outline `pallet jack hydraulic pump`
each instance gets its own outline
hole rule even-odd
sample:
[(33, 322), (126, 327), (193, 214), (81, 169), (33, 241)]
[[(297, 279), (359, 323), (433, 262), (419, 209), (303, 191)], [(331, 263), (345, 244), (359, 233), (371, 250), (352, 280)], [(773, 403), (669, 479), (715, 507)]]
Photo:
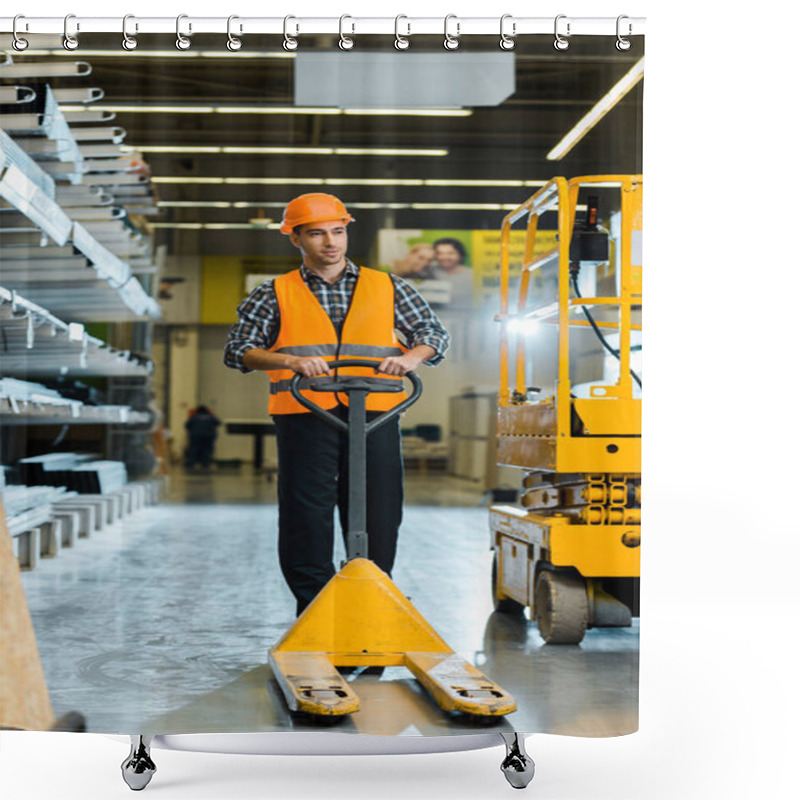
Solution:
[[(296, 400), (330, 424), (348, 433), (349, 498), (346, 543), (347, 561), (269, 653), (269, 662), (291, 710), (319, 717), (344, 716), (359, 710), (359, 698), (336, 668), (370, 666), (405, 666), (428, 691), (443, 710), (481, 717), (499, 717), (517, 710), (514, 698), (450, 648), (389, 578), (368, 556), (368, 533), (366, 529), (366, 436), (410, 407), (421, 396), (422, 384), (416, 373), (406, 374), (413, 387), (410, 397), (367, 423), (366, 396), (373, 392), (403, 392), (405, 384), (400, 380), (358, 375), (307, 377), (295, 374), (289, 387)], [(300, 388), (317, 392), (339, 392), (348, 395), (349, 414), (347, 423), (301, 394)], [(329, 362), (330, 369), (359, 367), (376, 370), (376, 360), (347, 359)]]

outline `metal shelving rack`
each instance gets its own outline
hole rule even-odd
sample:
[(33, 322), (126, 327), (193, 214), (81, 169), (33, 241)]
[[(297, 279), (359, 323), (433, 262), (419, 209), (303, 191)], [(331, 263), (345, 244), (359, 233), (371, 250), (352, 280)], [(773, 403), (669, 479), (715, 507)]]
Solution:
[[(151, 322), (161, 317), (159, 305), (138, 279), (145, 275), (156, 286), (158, 269), (152, 262), (150, 239), (139, 232), (128, 214), (157, 214), (147, 167), (139, 154), (123, 149), (124, 129), (110, 125), (115, 115), (91, 110), (91, 104), (105, 96), (101, 88), (62, 87), (65, 78), (86, 79), (92, 67), (82, 60), (69, 63), (24, 59), (16, 63), (9, 53), (0, 53), (0, 104), (4, 105), (0, 123), (0, 320), (0, 421), (3, 425), (60, 424), (149, 425), (153, 415), (122, 404), (95, 405), (60, 396), (58, 392), (26, 379), (105, 377), (147, 382), (153, 368), (149, 358), (112, 347), (86, 332), (84, 323)], [(82, 104), (81, 111), (62, 112), (59, 103)], [(50, 84), (55, 77), (61, 80), (55, 89)]]

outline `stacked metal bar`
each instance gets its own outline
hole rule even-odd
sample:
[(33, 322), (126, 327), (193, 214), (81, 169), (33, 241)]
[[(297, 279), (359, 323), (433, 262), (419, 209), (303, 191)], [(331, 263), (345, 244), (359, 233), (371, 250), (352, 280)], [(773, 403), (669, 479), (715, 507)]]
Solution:
[(80, 494), (107, 494), (119, 490), (127, 483), (127, 472), (123, 462), (102, 460), (94, 460), (91, 455), (76, 453), (53, 453), (21, 459), (18, 463), (23, 481), (29, 485), (52, 486), (63, 486)]
[[(50, 88), (53, 78), (84, 80), (92, 71), (87, 62), (60, 63), (37, 61), (26, 57), (16, 63), (8, 52), (0, 65), (0, 333), (3, 342), (2, 375), (15, 379), (99, 376), (147, 376), (153, 371), (150, 359), (111, 347), (85, 332), (84, 323), (151, 320), (160, 317), (160, 308), (136, 276), (158, 272), (152, 262), (149, 241), (132, 223), (126, 205), (139, 214), (156, 212), (147, 169), (135, 156), (121, 152), (125, 131), (109, 125), (114, 116), (91, 110), (90, 104), (105, 95), (100, 88)], [(4, 379), (0, 384), (0, 420), (4, 424), (145, 423), (151, 418), (123, 405), (94, 405), (64, 398), (38, 384)], [(79, 103), (83, 110), (63, 113), (59, 103)]]
[(76, 102), (86, 106), (103, 96), (101, 89), (51, 89), (46, 80), (55, 76), (85, 77), (92, 71), (86, 62), (59, 64), (31, 61), (16, 63), (8, 56), (0, 68), (0, 79), (25, 82), (0, 86), (0, 212), (2, 285), (68, 319), (83, 321), (117, 321), (160, 317), (157, 302), (144, 290), (136, 275), (157, 272), (150, 257), (150, 243), (131, 221), (127, 212), (142, 214), (156, 213), (147, 166), (138, 154), (122, 151), (125, 130), (107, 125), (114, 116), (89, 109), (62, 114), (58, 102)]

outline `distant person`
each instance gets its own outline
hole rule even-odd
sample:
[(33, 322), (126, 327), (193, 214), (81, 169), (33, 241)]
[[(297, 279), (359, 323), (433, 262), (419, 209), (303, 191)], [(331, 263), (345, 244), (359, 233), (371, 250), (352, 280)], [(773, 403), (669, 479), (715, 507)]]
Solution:
[(206, 406), (200, 405), (194, 411), (184, 425), (189, 435), (189, 445), (186, 466), (192, 470), (198, 461), (203, 469), (208, 469), (212, 458), (218, 428), (222, 422)]
[(407, 254), (403, 258), (394, 261), (392, 267), (392, 272), (397, 275), (409, 279), (422, 279), (429, 277), (430, 267), (434, 257), (434, 250), (433, 246), (427, 243), (418, 243), (411, 247)]
[(451, 294), (450, 305), (458, 307), (471, 307), (473, 303), (473, 271), (464, 264), (467, 255), (465, 246), (460, 240), (453, 238), (440, 238), (433, 243), (435, 261), (431, 278), (438, 280), (447, 280), (451, 287)]

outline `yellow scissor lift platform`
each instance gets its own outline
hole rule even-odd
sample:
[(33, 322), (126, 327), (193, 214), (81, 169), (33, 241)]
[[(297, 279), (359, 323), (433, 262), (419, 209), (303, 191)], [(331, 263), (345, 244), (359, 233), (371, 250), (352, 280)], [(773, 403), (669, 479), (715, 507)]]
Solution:
[(387, 392), (402, 391), (402, 380), (393, 388), (386, 388), (387, 381), (363, 376), (364, 368), (374, 368), (377, 362), (360, 359), (348, 359), (329, 362), (330, 369), (359, 367), (363, 375), (306, 381), (308, 391), (344, 391), (349, 397), (349, 419), (347, 424), (299, 393), (300, 375), (294, 377), (289, 387), (296, 400), (332, 425), (348, 433), (349, 487), (347, 546), (348, 561), (312, 601), (289, 630), (269, 652), (269, 661), (290, 710), (324, 718), (341, 717), (359, 711), (359, 697), (336, 668), (405, 666), (431, 694), (442, 710), (486, 718), (504, 716), (516, 710), (515, 699), (454, 651), (443, 640), (401, 592), (386, 573), (366, 557), (369, 542), (366, 530), (366, 434), (413, 404), (421, 393), (421, 380), (413, 373), (407, 373), (415, 388), (412, 395), (376, 419), (366, 423), (365, 396), (372, 391)]
[[(498, 464), (523, 469), (521, 506), (493, 506), (490, 511), (491, 545), (494, 551), (493, 590), (497, 610), (520, 613), (529, 606), (546, 642), (580, 643), (587, 628), (628, 625), (637, 614), (640, 541), (641, 402), (632, 385), (641, 381), (631, 368), (631, 332), (641, 330), (642, 276), (642, 178), (638, 175), (602, 175), (571, 179), (556, 178), (504, 218), (501, 236), (501, 309), (497, 318), (502, 324), (496, 448)], [(570, 329), (591, 327), (603, 338), (609, 332), (619, 335), (617, 382), (592, 382), (587, 397), (574, 396), (570, 371), (576, 351), (570, 344)], [(530, 322), (557, 327), (557, 344), (554, 393), (542, 399), (532, 398), (527, 379), (536, 377), (551, 354), (527, 341), (523, 333)], [(580, 191), (612, 192), (609, 202), (620, 216), (610, 237), (614, 252), (598, 259), (596, 244), (603, 234), (596, 226), (597, 207), (589, 203), (583, 227), (576, 228), (576, 212)], [(581, 297), (577, 286), (582, 256), (580, 236), (588, 238), (589, 263), (614, 265), (618, 295)], [(513, 223), (528, 218), (516, 308), (510, 308), (510, 236)], [(527, 303), (533, 275), (547, 267), (556, 269), (556, 296), (532, 306)], [(540, 254), (536, 245), (539, 217), (552, 209), (558, 211), (558, 245)], [(517, 329), (516, 352), (511, 360), (510, 336)], [(594, 320), (598, 308), (606, 319)]]

